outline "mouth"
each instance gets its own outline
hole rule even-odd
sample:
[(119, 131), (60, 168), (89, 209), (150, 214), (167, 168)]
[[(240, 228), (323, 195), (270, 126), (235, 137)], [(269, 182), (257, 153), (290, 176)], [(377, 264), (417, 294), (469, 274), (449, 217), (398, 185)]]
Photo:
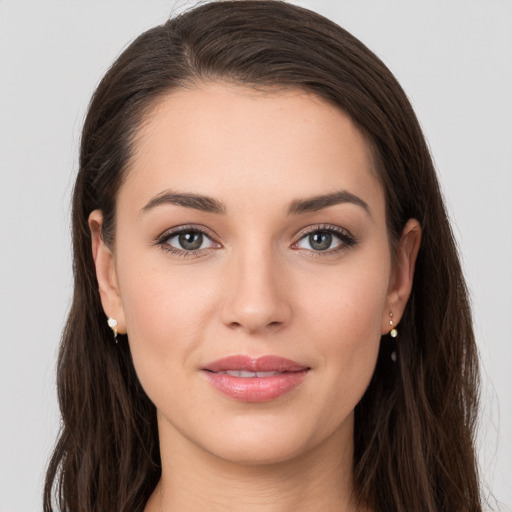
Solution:
[(272, 371), (260, 372), (254, 372), (243, 370), (226, 370), (224, 371), (218, 371), (213, 373), (230, 375), (235, 377), (250, 378), (256, 378), (269, 377), (277, 375), (281, 375), (283, 372)]
[(215, 361), (205, 366), (202, 370), (208, 382), (218, 391), (234, 400), (246, 402), (266, 402), (276, 399), (298, 387), (303, 382), (311, 368), (291, 360), (276, 356), (265, 356), (257, 358), (241, 355), (237, 355)]

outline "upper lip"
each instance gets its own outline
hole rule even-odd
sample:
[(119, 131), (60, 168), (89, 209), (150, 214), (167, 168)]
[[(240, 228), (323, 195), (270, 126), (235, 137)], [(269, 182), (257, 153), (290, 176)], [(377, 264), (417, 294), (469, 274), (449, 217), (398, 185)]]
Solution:
[(278, 356), (269, 355), (258, 357), (253, 357), (245, 355), (235, 355), (216, 360), (206, 365), (203, 369), (215, 372), (234, 370), (241, 370), (253, 372), (267, 372), (271, 371), (280, 372), (295, 372), (309, 370), (309, 367), (303, 365), (295, 361)]

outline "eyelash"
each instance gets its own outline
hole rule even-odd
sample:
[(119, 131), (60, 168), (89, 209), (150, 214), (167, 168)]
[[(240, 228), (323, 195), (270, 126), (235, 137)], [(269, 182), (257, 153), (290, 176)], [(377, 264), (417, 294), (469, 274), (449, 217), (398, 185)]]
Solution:
[(162, 249), (168, 253), (179, 256), (183, 258), (188, 258), (200, 255), (202, 252), (212, 250), (210, 249), (181, 250), (173, 247), (167, 244), (169, 240), (181, 234), (188, 233), (198, 233), (206, 237), (215, 243), (213, 235), (203, 228), (192, 226), (183, 226), (166, 232), (159, 236), (156, 241), (156, 245), (160, 245)]
[[(320, 257), (324, 255), (330, 255), (355, 246), (359, 242), (351, 233), (344, 229), (334, 225), (322, 224), (301, 232), (297, 241), (293, 245), (297, 245), (301, 240), (310, 235), (318, 232), (331, 234), (337, 237), (341, 242), (336, 248), (323, 251), (308, 250), (313, 257)], [(206, 229), (193, 226), (182, 226), (182, 227), (165, 232), (157, 238), (155, 245), (160, 245), (162, 249), (168, 253), (184, 258), (189, 258), (198, 256), (205, 251), (211, 250), (213, 248), (188, 250), (174, 248), (167, 244), (169, 240), (181, 234), (188, 233), (198, 233), (206, 237), (216, 244), (214, 237)]]
[(310, 256), (315, 257), (320, 257), (334, 254), (348, 249), (355, 246), (359, 241), (347, 230), (334, 225), (326, 224), (318, 225), (311, 228), (312, 229), (307, 228), (300, 233), (298, 241), (293, 244), (295, 247), (301, 240), (310, 235), (318, 232), (331, 234), (338, 238), (341, 242), (338, 246), (333, 249), (329, 249), (322, 251), (318, 251), (310, 250)]

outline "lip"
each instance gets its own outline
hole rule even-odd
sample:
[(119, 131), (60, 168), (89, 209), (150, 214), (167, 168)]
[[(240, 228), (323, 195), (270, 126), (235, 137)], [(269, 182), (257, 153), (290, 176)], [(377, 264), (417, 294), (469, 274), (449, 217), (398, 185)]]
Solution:
[[(273, 400), (295, 389), (306, 377), (310, 368), (294, 361), (277, 356), (252, 357), (244, 355), (236, 355), (217, 360), (206, 365), (201, 371), (209, 382), (216, 390), (235, 400), (245, 402), (264, 402)], [(245, 377), (227, 374), (227, 371), (261, 372), (268, 373), (276, 372), (276, 375), (269, 375), (249, 377)]]

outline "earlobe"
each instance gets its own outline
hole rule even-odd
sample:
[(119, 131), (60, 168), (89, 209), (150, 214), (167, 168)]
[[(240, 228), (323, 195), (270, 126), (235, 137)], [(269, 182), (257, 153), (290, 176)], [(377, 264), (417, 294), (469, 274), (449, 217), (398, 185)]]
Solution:
[[(421, 242), (421, 227), (419, 223), (416, 219), (410, 219), (404, 228), (397, 248), (395, 265), (392, 271), (388, 293), (387, 309), (384, 313), (383, 317), (382, 334), (386, 334), (399, 323), (410, 295), (412, 288), (416, 261)], [(394, 326), (390, 326), (389, 315), (392, 314)]]
[(96, 274), (101, 301), (106, 317), (117, 319), (117, 331), (121, 334), (126, 333), (124, 312), (119, 289), (114, 258), (112, 251), (106, 244), (101, 235), (101, 229), (103, 221), (103, 213), (99, 210), (94, 210), (89, 216), (88, 222), (91, 234), (92, 250), (92, 254), (95, 266)]

